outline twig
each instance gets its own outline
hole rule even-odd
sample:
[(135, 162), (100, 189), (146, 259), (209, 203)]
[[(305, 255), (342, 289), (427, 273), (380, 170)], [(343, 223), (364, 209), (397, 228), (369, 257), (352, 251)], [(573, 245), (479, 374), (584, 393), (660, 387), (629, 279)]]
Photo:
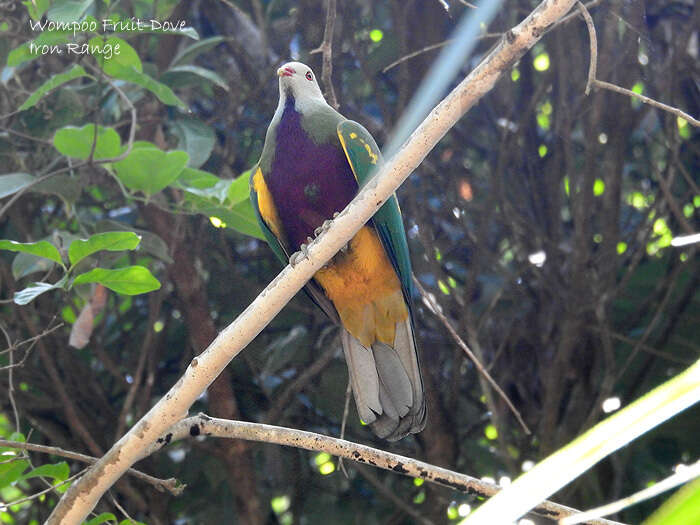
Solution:
[(43, 490), (25, 497), (18, 500), (13, 501), (5, 503), (3, 501), (3, 506), (6, 507), (18, 505), (35, 499), (47, 493), (55, 490), (56, 488), (71, 482), (76, 479), (83, 475), (85, 469), (59, 483), (52, 485), (47, 488)]
[(358, 465), (356, 469), (362, 477), (374, 487), (381, 496), (391, 502), (395, 507), (423, 525), (435, 525), (434, 522), (422, 515), (412, 506), (410, 502), (397, 496), (391, 489), (384, 485), (378, 477), (369, 469)]
[[(154, 452), (164, 445), (174, 440), (204, 435), (213, 437), (254, 441), (294, 447), (312, 451), (326, 452), (332, 455), (424, 480), (479, 497), (490, 497), (501, 490), (498, 485), (439, 467), (414, 459), (360, 444), (311, 432), (277, 426), (233, 420), (217, 419), (201, 414), (186, 418), (175, 424), (167, 430), (167, 434), (141, 453), (144, 457)], [(572, 508), (548, 501), (545, 501), (531, 511), (555, 519), (580, 512)], [(587, 523), (602, 525), (616, 523), (605, 520), (596, 520)]]
[(595, 28), (592, 19), (585, 6), (579, 1), (577, 5), (585, 21), (588, 28), (591, 52), (587, 85), (584, 94), (588, 95), (591, 87), (607, 89), (639, 100), (644, 103), (675, 115), (683, 119), (687, 122), (696, 127), (700, 127), (700, 121), (679, 109), (660, 102), (625, 88), (600, 80), (596, 79), (597, 59), (597, 38)]
[(311, 54), (322, 52), (322, 80), (326, 88), (326, 98), (328, 102), (336, 111), (339, 107), (332, 82), (332, 44), (336, 14), (336, 0), (326, 0), (326, 19), (323, 40), (319, 47), (311, 51)]
[[(24, 442), (17, 442), (0, 439), (0, 446), (41, 453), (67, 458), (89, 464), (95, 463), (98, 458), (52, 446), (48, 446)], [(127, 471), (128, 474), (152, 485), (157, 489), (161, 491), (167, 491), (176, 496), (181, 495), (186, 486), (174, 478), (162, 479), (154, 477), (130, 467)]]
[(653, 485), (624, 498), (573, 516), (567, 517), (560, 520), (560, 525), (573, 525), (586, 522), (584, 520), (612, 514), (638, 503), (649, 499), (700, 476), (700, 462), (695, 463), (678, 470), (676, 473)]
[(590, 56), (587, 82), (585, 90), (587, 96), (590, 92), (591, 87), (596, 78), (597, 66), (597, 38), (594, 24), (591, 16), (585, 6), (579, 1), (577, 1), (577, 6), (586, 23), (589, 33)]
[(518, 411), (505, 393), (486, 370), (456, 331), (445, 315), (441, 312), (440, 308), (433, 299), (422, 286), (418, 279), (414, 276), (413, 281), (423, 298), (428, 304), (435, 315), (443, 324), (460, 348), (464, 351), (480, 373), (488, 382), (504, 401), (514, 415), (526, 434), (530, 435), (531, 432)]
[(50, 525), (78, 525), (97, 504), (102, 496), (144, 452), (157, 439), (186, 414), (190, 407), (235, 356), (241, 352), (324, 264), (343, 247), (378, 210), (462, 116), (493, 88), (497, 80), (539, 40), (544, 29), (554, 23), (571, 9), (575, 0), (562, 0), (555, 2), (545, 0), (520, 23), (511, 29), (488, 56), (440, 102), (381, 166), (372, 180), (363, 186), (351, 202), (332, 222), (329, 229), (309, 244), (303, 257), (297, 259), (294, 267), (287, 266), (237, 318), (221, 332), (206, 350), (192, 360), (184, 374), (162, 398), (77, 482), (72, 485), (54, 508), (45, 524)]
[(16, 432), (20, 432), (20, 427), (19, 414), (14, 397), (13, 369), (14, 367), (14, 354), (13, 349), (15, 348), (9, 335), (2, 324), (0, 324), (0, 328), (7, 342), (9, 349), (8, 384), (8, 396), (13, 412), (15, 423), (15, 428)]

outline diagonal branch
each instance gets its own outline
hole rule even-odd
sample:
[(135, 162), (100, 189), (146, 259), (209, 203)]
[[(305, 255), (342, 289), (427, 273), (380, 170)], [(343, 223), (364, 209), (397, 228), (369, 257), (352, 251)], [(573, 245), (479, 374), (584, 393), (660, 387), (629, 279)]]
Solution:
[(293, 267), (287, 266), (239, 316), (235, 321), (225, 328), (204, 352), (193, 359), (185, 373), (162, 399), (137, 423), (77, 482), (70, 487), (47, 520), (48, 525), (76, 525), (88, 515), (102, 496), (140, 456), (142, 451), (153, 443), (175, 423), (185, 417), (192, 404), (236, 355), (252, 340), (323, 265), (350, 240), (423, 160), (454, 124), (492, 88), (496, 82), (541, 37), (545, 30), (571, 9), (574, 0), (544, 0), (525, 20), (507, 32), (502, 40), (477, 68), (472, 71), (451, 93), (434, 108), (397, 151), (378, 171), (375, 177), (363, 187), (342, 213), (333, 220), (329, 229), (309, 244), (307, 253)]
[[(263, 424), (212, 418), (205, 414), (201, 414), (184, 419), (169, 428), (166, 435), (144, 452), (144, 456), (155, 452), (167, 443), (180, 439), (205, 435), (211, 437), (248, 440), (294, 447), (312, 451), (322, 451), (363, 464), (418, 478), (478, 497), (487, 498), (493, 496), (501, 490), (498, 485), (411, 458), (356, 443), (311, 432)], [(552, 519), (558, 519), (578, 513), (580, 511), (549, 501), (545, 501), (531, 511)], [(606, 520), (591, 520), (584, 523), (592, 525), (613, 525), (617, 523)]]

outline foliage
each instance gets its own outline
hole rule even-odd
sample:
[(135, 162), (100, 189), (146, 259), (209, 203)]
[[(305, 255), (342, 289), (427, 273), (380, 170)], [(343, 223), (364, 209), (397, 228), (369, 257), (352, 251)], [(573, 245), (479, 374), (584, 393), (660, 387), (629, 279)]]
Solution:
[[(0, 19), (0, 239), (0, 322), (11, 350), (0, 354), (2, 400), (0, 433), (4, 439), (25, 440), (100, 455), (175, 382), (188, 363), (280, 270), (263, 239), (248, 201), (248, 180), (277, 102), (276, 67), (291, 56), (310, 64), (321, 75), (321, 55), (311, 53), (323, 39), (324, 1), (226, 2), (38, 0), (19, 3)], [(628, 404), (697, 361), (698, 269), (695, 246), (679, 244), (678, 237), (698, 230), (698, 132), (689, 123), (620, 95), (601, 91), (584, 96), (589, 36), (577, 16), (544, 37), (441, 142), (399, 192), (416, 275), (523, 415), (534, 435), (528, 436), (480, 378), (438, 319), (416, 298), (415, 307), (426, 387), (431, 394), (427, 431), (390, 447), (399, 452), (477, 476), (507, 481), (596, 424), (610, 407)], [(266, 446), (192, 441), (175, 443), (137, 466), (161, 478), (175, 476), (189, 486), (178, 498), (128, 476), (112, 493), (133, 518), (148, 523), (291, 522), (402, 522), (412, 510), (438, 523), (462, 519), (479, 500), (395, 475), (369, 474), (350, 465), (345, 479), (333, 458)], [(334, 329), (310, 301), (299, 296), (192, 408), (218, 415), (340, 434), (347, 378)], [(428, 50), (384, 71), (394, 60), (444, 41), (467, 8), (459, 1), (339, 1), (333, 48), (333, 80), (343, 114), (364, 124), (383, 145), (439, 50)], [(692, 4), (611, 0), (591, 9), (599, 36), (598, 77), (699, 115)], [(696, 410), (673, 419), (602, 462), (554, 498), (575, 508), (590, 508), (633, 492), (700, 456)], [(54, 485), (83, 468), (76, 461), (1, 448), (0, 491), (3, 501), (15, 501), (48, 488), (37, 475)], [(56, 502), (65, 487), (0, 511), (4, 523), (40, 523)], [(495, 42), (490, 35), (514, 25), (534, 4), (512, 0), (505, 3), (462, 72), (466, 73)], [(106, 499), (89, 523), (125, 523), (130, 519)], [(387, 448), (368, 433), (351, 407), (346, 437)], [(658, 499), (624, 511), (618, 519), (639, 523), (661, 504)], [(70, 336), (79, 331), (89, 340), (82, 350), (67, 346)], [(82, 21), (88, 29), (56, 28), (54, 23)], [(164, 20), (186, 22), (178, 31), (163, 27)]]

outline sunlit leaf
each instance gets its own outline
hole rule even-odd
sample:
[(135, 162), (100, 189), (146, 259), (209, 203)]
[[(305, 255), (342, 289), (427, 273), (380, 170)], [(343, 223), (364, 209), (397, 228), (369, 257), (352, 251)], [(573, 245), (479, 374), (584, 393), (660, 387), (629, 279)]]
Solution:
[[(84, 159), (88, 158), (92, 149), (92, 146), (95, 141), (95, 129), (94, 124), (87, 124), (80, 128), (69, 126), (60, 129), (55, 133), (53, 141), (54, 147), (61, 153), (69, 157)], [(98, 126), (96, 138), (96, 145), (94, 149), (93, 158), (99, 160), (118, 156), (120, 152), (120, 137), (114, 128)]]
[(63, 265), (60, 253), (56, 247), (47, 241), (40, 241), (32, 243), (21, 243), (11, 240), (0, 240), (0, 250), (8, 250), (14, 252), (22, 252), (49, 259)]
[(697, 479), (681, 488), (658, 509), (646, 520), (643, 523), (643, 525), (684, 525), (700, 523), (700, 479)]
[(97, 268), (77, 276), (73, 282), (73, 285), (92, 283), (99, 283), (112, 290), (118, 293), (128, 295), (136, 295), (149, 292), (160, 288), (161, 284), (151, 273), (148, 269), (142, 266), (129, 266), (124, 268), (112, 269)]
[(172, 151), (167, 153), (158, 149), (144, 148), (142, 149), (133, 149), (126, 158), (114, 164), (114, 168), (118, 177), (127, 188), (136, 191), (141, 191), (148, 195), (152, 195), (162, 190), (176, 180), (185, 167), (189, 157), (185, 151)]
[(120, 73), (125, 69), (132, 69), (140, 73), (142, 72), (142, 63), (135, 49), (124, 40), (118, 37), (111, 37), (104, 39), (101, 37), (93, 37), (89, 42), (90, 50), (93, 55), (101, 65), (106, 74), (120, 78)]
[(31, 470), (23, 474), (18, 480), (24, 480), (39, 477), (46, 477), (51, 478), (57, 481), (64, 481), (70, 476), (70, 469), (68, 465), (65, 461), (54, 464), (45, 464)]
[(51, 290), (62, 288), (62, 284), (57, 283), (53, 284), (41, 282), (35, 282), (28, 286), (22, 290), (15, 292), (13, 300), (17, 305), (26, 305), (40, 295)]

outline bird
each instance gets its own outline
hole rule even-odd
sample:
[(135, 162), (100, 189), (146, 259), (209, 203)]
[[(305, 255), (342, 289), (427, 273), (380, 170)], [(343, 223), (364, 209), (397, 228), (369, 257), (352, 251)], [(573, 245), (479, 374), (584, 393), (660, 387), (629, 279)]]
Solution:
[[(392, 196), (373, 217), (305, 286), (305, 291), (330, 319), (341, 327), (341, 341), (349, 372), (350, 381), (359, 417), (379, 438), (394, 441), (423, 430), (426, 422), (426, 401), (417, 350), (411, 302), (412, 274), (406, 236), (396, 196)], [(289, 62), (278, 68), (279, 101), (267, 131), (260, 159), (250, 172), (250, 197), (260, 226), (269, 245), (282, 263), (292, 262), (313, 238), (328, 227), (331, 220), (346, 207), (382, 160), (379, 148), (369, 132), (360, 124), (346, 118), (327, 103), (311, 68), (301, 62)]]

